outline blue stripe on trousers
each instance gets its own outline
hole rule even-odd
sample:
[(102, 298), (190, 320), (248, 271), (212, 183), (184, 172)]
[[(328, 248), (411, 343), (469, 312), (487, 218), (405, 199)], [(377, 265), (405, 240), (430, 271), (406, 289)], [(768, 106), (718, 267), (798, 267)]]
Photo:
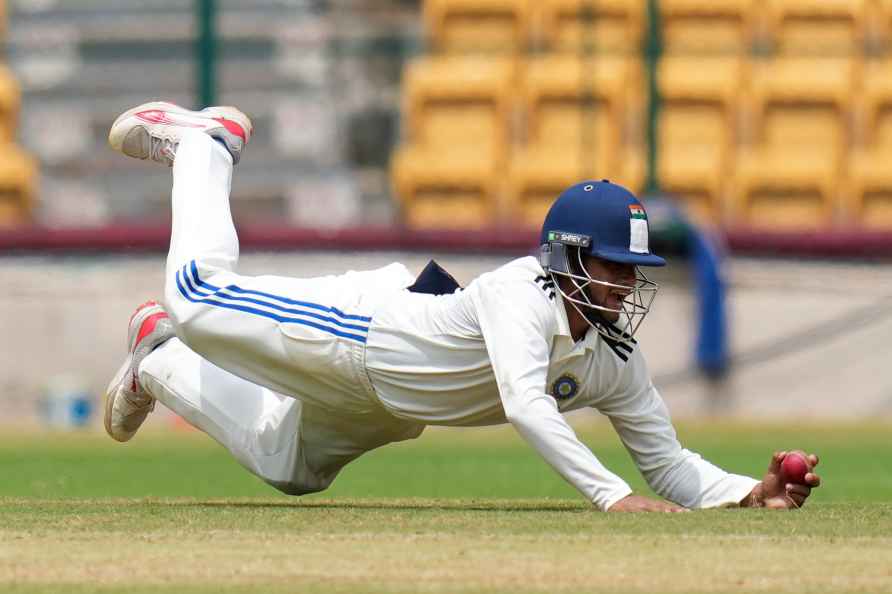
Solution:
[(191, 302), (205, 304), (217, 307), (239, 311), (268, 318), (280, 323), (292, 323), (306, 326), (330, 333), (337, 336), (363, 343), (368, 339), (365, 335), (347, 332), (319, 324), (306, 319), (283, 316), (275, 313), (262, 310), (253, 307), (224, 302), (208, 297), (192, 297), (182, 283), (188, 281), (187, 277), (178, 271), (176, 275), (176, 281), (179, 292), (186, 299)]
[[(369, 326), (346, 323), (334, 317), (297, 309), (287, 308), (283, 306), (247, 297), (243, 297), (226, 294), (226, 289), (218, 289), (214, 292), (200, 290), (194, 285), (185, 265), (182, 271), (184, 280), (189, 291), (200, 298), (207, 297), (214, 297), (218, 299), (229, 301), (239, 301), (264, 306), (285, 314), (291, 314), (309, 317), (333, 324), (345, 329), (367, 332)], [(203, 282), (196, 276), (195, 284), (209, 286), (208, 284)], [(316, 306), (321, 309), (326, 309), (325, 306)]]
[[(254, 290), (244, 289), (235, 285), (230, 285), (222, 288), (236, 293), (255, 295), (280, 301), (287, 304), (307, 307), (333, 313), (344, 319), (348, 319), (360, 321), (370, 322), (372, 318), (364, 316), (345, 314), (338, 309), (313, 303), (295, 300), (286, 297)], [(218, 291), (222, 289), (201, 279), (198, 273), (196, 262), (193, 259), (190, 263), (190, 267), (197, 284), (202, 287), (212, 291)]]

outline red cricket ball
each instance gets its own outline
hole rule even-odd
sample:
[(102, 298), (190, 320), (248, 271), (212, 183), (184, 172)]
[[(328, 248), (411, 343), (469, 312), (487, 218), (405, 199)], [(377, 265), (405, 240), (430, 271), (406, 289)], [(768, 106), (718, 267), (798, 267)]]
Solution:
[(781, 469), (785, 482), (800, 484), (805, 484), (805, 477), (807, 473), (811, 472), (811, 468), (809, 462), (804, 453), (798, 451), (788, 452), (781, 464)]

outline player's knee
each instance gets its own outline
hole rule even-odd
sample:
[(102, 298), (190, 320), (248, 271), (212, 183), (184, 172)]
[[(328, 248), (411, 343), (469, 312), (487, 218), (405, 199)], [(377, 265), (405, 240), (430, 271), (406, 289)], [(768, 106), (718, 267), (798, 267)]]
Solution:
[(235, 257), (230, 254), (214, 253), (199, 254), (172, 270), (169, 266), (165, 289), (165, 293), (168, 301), (172, 304), (178, 304), (187, 309), (194, 309), (198, 306), (207, 305), (222, 291), (226, 288), (223, 284), (225, 280), (220, 276), (230, 273), (235, 263)]
[(306, 477), (295, 477), (285, 481), (281, 481), (264, 479), (270, 485), (285, 494), (295, 496), (304, 495), (319, 492), (325, 490), (331, 483), (331, 481), (306, 480)]
[(177, 336), (188, 345), (190, 337), (194, 336), (196, 328), (194, 308), (189, 306), (189, 303), (183, 301), (181, 297), (175, 293), (171, 293), (169, 285), (165, 292), (165, 308), (174, 327)]
[(203, 281), (199, 271), (206, 271), (212, 268), (199, 261), (194, 261), (168, 275), (165, 290), (165, 305), (179, 337), (187, 343), (198, 338), (209, 330), (205, 325), (206, 316), (201, 315), (212, 305), (214, 294), (218, 287), (209, 285)]

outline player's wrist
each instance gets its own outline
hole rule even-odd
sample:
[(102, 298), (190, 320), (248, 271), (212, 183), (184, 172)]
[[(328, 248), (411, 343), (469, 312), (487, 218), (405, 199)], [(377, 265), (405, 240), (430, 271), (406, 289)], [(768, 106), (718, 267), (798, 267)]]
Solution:
[(740, 507), (754, 507), (752, 508), (764, 507), (764, 496), (762, 483), (761, 482), (754, 486), (750, 493), (739, 502)]

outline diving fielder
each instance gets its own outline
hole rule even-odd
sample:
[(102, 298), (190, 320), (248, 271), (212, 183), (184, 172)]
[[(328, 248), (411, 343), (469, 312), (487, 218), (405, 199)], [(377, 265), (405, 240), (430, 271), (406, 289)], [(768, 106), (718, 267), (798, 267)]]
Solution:
[[(108, 137), (113, 148), (131, 157), (172, 165), (172, 237), (167, 263), (164, 307), (151, 301), (138, 308), (130, 321), (127, 358), (106, 392), (105, 428), (118, 442), (131, 439), (158, 400), (222, 444), (247, 469), (281, 491), (297, 495), (325, 490), (348, 462), (381, 445), (419, 437), (426, 425), (479, 426), (508, 423), (566, 480), (599, 509), (614, 511), (670, 511), (728, 506), (800, 507), (821, 479), (809, 472), (805, 485), (782, 485), (779, 467), (786, 452), (775, 453), (762, 480), (725, 472), (679, 444), (666, 407), (650, 378), (634, 336), (658, 288), (644, 276), (641, 267), (664, 265), (663, 259), (649, 252), (647, 215), (641, 203), (626, 189), (606, 181), (581, 183), (567, 189), (552, 206), (542, 228), (540, 257), (522, 257), (479, 277), (463, 289), (433, 262), (417, 279), (400, 263), (374, 270), (305, 279), (270, 276), (248, 277), (236, 273), (239, 247), (229, 208), (231, 174), (252, 132), (249, 118), (231, 106), (192, 111), (158, 101), (133, 108), (116, 119)], [(665, 500), (634, 495), (627, 482), (607, 469), (577, 437), (561, 413), (585, 407), (594, 407), (609, 418), (649, 485)]]

